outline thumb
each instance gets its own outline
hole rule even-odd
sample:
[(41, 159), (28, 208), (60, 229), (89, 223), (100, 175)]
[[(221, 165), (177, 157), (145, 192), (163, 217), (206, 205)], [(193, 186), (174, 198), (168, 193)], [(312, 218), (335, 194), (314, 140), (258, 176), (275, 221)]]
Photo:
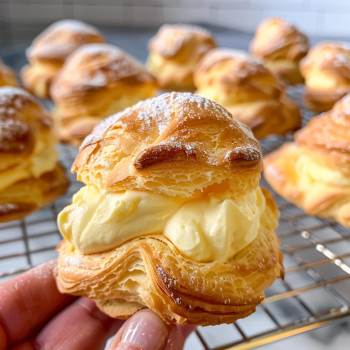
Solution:
[(194, 327), (177, 327), (174, 325), (168, 327), (160, 317), (150, 310), (144, 309), (134, 314), (123, 326), (118, 332), (114, 338), (108, 349), (109, 350), (178, 350), (182, 349), (184, 342), (186, 338)]

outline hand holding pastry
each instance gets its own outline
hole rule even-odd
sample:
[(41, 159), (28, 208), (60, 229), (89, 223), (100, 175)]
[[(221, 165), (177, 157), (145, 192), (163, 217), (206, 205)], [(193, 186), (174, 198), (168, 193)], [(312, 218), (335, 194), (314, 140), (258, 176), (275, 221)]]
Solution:
[(309, 215), (317, 215), (335, 220), (346, 227), (350, 228), (350, 139), (349, 135), (350, 121), (350, 94), (335, 104), (334, 108), (328, 112), (312, 119), (308, 125), (295, 134), (295, 142), (285, 144), (279, 149), (266, 156), (264, 161), (265, 167), (264, 174), (266, 179), (277, 193), (305, 210)]
[(104, 349), (106, 342), (117, 330), (118, 332), (107, 350), (141, 350), (165, 350), (182, 349), (185, 340), (194, 327), (168, 326), (157, 316), (149, 310), (144, 310), (137, 313), (128, 321), (114, 320), (105, 315), (98, 309), (93, 301), (83, 298), (77, 298), (59, 293), (55, 281), (54, 272), (57, 267), (57, 261), (51, 261), (32, 269), (1, 284), (0, 291), (0, 349), (22, 349), (31, 350), (40, 349), (71, 350), (89, 350)]
[(303, 34), (293, 25), (280, 18), (271, 18), (259, 24), (254, 37), (250, 45), (250, 50), (253, 56), (262, 60), (265, 66), (275, 74), (290, 84), (294, 84), (303, 83), (303, 78), (299, 71), (299, 62), (307, 53), (309, 49), (309, 42), (306, 36)]
[(350, 45), (345, 43), (329, 42), (325, 42), (317, 45), (311, 49), (309, 53), (300, 63), (301, 72), (305, 79), (305, 90), (304, 101), (307, 107), (314, 111), (321, 112), (330, 110), (337, 101), (350, 92)]
[(281, 255), (274, 230), (277, 225), (278, 211), (269, 193), (258, 186), (262, 166), (261, 151), (258, 143), (248, 128), (233, 119), (229, 112), (210, 100), (187, 93), (171, 93), (141, 102), (101, 122), (85, 140), (71, 169), (86, 185), (73, 197), (73, 203), (59, 214), (58, 225), (65, 239), (59, 246), (58, 287), (61, 292), (90, 298), (96, 301), (99, 308), (114, 318), (128, 318), (138, 310), (148, 307), (168, 323), (210, 325), (229, 323), (251, 314), (264, 298), (264, 289), (271, 285), (276, 278), (282, 275)]
[(250, 57), (243, 51), (219, 48), (212, 50), (205, 55), (201, 61), (195, 73), (194, 80), (197, 87), (196, 93), (212, 100), (220, 104), (232, 114), (233, 118), (237, 119), (251, 128), (256, 138), (261, 139), (274, 134), (283, 134), (300, 128), (301, 124), (301, 118), (298, 106), (292, 101), (285, 96), (285, 91), (284, 87), (276, 76), (271, 73), (267, 68)]
[(147, 72), (139, 62), (115, 46), (107, 44), (91, 44), (80, 47), (68, 58), (52, 87), (51, 94), (56, 106), (53, 113), (60, 139), (75, 145), (80, 145), (82, 141), (92, 130), (99, 121), (132, 105), (141, 100), (155, 96), (158, 90), (158, 83), (154, 76)]
[(19, 85), (16, 76), (15, 72), (13, 71), (3, 63), (1, 59), (0, 60), (0, 87), (5, 86), (9, 86), (18, 87)]
[(26, 50), (26, 54), (29, 64), (23, 67), (21, 72), (21, 76), (24, 87), (33, 94), (41, 98), (48, 98), (51, 84), (59, 72), (67, 57), (80, 46), (91, 43), (102, 43), (105, 41), (102, 35), (96, 28), (77, 20), (61, 20), (54, 23), (44, 30), (39, 36), (35, 38), (30, 47)]
[(182, 91), (193, 91), (195, 88), (193, 82), (193, 73), (200, 60), (205, 53), (217, 46), (214, 38), (211, 33), (201, 27), (177, 24), (179, 25), (163, 25), (159, 30), (155, 37), (152, 38), (149, 43), (149, 49), (150, 53), (146, 65), (149, 71), (153, 73), (158, 78), (160, 85), (163, 89)]
[(22, 89), (3, 86), (0, 90), (0, 222), (18, 220), (49, 203), (64, 193), (68, 187), (68, 181), (65, 175), (63, 167), (57, 163), (58, 154), (55, 148), (57, 139), (52, 128), (52, 121), (46, 113), (35, 101), (31, 96)]

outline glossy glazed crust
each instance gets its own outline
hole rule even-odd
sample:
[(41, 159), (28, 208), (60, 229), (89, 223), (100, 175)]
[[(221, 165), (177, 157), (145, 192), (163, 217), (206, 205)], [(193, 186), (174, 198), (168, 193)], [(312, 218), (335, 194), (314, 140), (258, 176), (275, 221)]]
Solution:
[(285, 96), (284, 86), (280, 82), (269, 70), (243, 52), (227, 49), (214, 49), (207, 53), (201, 61), (195, 73), (194, 79), (197, 87), (197, 94), (209, 98), (218, 103), (228, 110), (232, 114), (234, 118), (242, 122), (251, 128), (256, 138), (261, 139), (273, 134), (284, 134), (289, 131), (293, 131), (301, 127), (301, 118), (298, 106)]
[[(322, 112), (330, 110), (337, 101), (350, 92), (350, 45), (336, 42), (325, 42), (316, 45), (300, 63), (300, 70), (305, 79), (305, 90), (304, 101), (307, 107), (318, 112)], [(320, 84), (311, 84), (310, 81), (318, 81), (319, 78)], [(323, 81), (326, 81), (326, 85), (322, 86)]]
[(64, 168), (59, 164), (57, 164), (54, 170), (43, 174), (38, 178), (32, 178), (16, 182), (16, 183), (0, 192), (0, 223), (21, 219), (35, 211), (54, 201), (68, 190), (69, 182), (65, 174)]
[(293, 25), (280, 18), (270, 18), (259, 25), (256, 31), (256, 33), (250, 45), (250, 50), (252, 55), (264, 61), (269, 69), (290, 84), (295, 84), (302, 83), (303, 79), (299, 71), (298, 63), (307, 53), (309, 49), (309, 43), (308, 38)]
[(51, 88), (51, 95), (57, 106), (53, 112), (59, 134), (62, 141), (70, 142), (76, 145), (80, 145), (85, 136), (89, 134), (99, 121), (132, 105), (141, 100), (155, 96), (158, 89), (158, 84), (156, 79), (152, 74), (148, 73), (140, 63), (115, 46), (107, 44), (91, 44), (80, 47), (69, 57)]
[(163, 25), (155, 36), (149, 41), (149, 48), (150, 54), (146, 65), (150, 72), (156, 75), (162, 88), (167, 90), (190, 91), (194, 91), (193, 77), (193, 73), (198, 63), (204, 54), (217, 46), (214, 38), (212, 34), (206, 30), (200, 27), (184, 25)]
[(208, 99), (188, 93), (168, 93), (155, 98), (141, 102), (130, 108), (106, 119), (97, 126), (92, 134), (86, 138), (72, 167), (72, 172), (77, 172), (80, 180), (87, 184), (93, 184), (103, 191), (118, 191), (128, 189), (143, 189), (174, 196), (190, 197), (196, 191), (215, 183), (228, 179), (232, 182), (233, 189), (239, 194), (252, 190), (257, 186), (261, 168), (261, 153), (259, 145), (248, 128), (233, 119), (225, 109)]
[[(335, 172), (345, 178), (350, 178), (350, 139), (348, 131), (350, 127), (350, 95), (339, 101), (331, 111), (311, 120), (306, 127), (296, 133), (295, 142), (286, 144), (279, 149), (271, 153), (264, 158), (264, 176), (277, 193), (304, 209), (307, 213), (333, 219), (345, 226), (350, 228), (350, 185), (332, 180), (328, 182), (322, 181), (310, 182), (310, 185), (303, 185), (307, 180), (306, 175), (297, 171), (296, 164), (301, 157), (306, 156), (318, 165), (330, 172)], [(321, 174), (322, 170), (318, 170), (316, 174)]]
[(50, 87), (53, 81), (59, 72), (67, 57), (79, 47), (85, 44), (94, 43), (103, 43), (105, 40), (101, 33), (95, 28), (85, 23), (78, 20), (62, 20), (54, 23), (44, 30), (40, 35), (35, 38), (30, 47), (26, 50), (26, 54), (29, 64), (23, 67), (20, 74), (24, 87), (36, 96), (43, 98), (50, 98)]
[(15, 72), (12, 70), (2, 62), (1, 58), (0, 61), (0, 87), (5, 86), (19, 87), (19, 84), (17, 80)]
[(100, 254), (84, 255), (78, 252), (70, 243), (63, 241), (58, 247), (59, 252), (57, 284), (60, 292), (89, 297), (96, 301), (100, 309), (114, 318), (128, 318), (138, 310), (147, 307), (153, 310), (168, 323), (188, 324), (205, 326), (232, 322), (250, 315), (264, 298), (264, 289), (271, 285), (275, 279), (283, 275), (282, 256), (279, 250), (279, 242), (274, 232), (277, 222), (278, 212), (275, 204), (268, 192), (263, 190), (267, 203), (263, 221), (256, 239), (227, 263), (200, 263), (183, 257), (171, 242), (161, 235), (154, 235), (132, 240), (109, 252)]

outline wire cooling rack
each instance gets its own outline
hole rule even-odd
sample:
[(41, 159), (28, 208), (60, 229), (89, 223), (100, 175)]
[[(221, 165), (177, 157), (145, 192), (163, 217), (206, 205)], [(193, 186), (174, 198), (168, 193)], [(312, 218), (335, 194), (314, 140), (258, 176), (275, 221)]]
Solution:
[[(254, 314), (233, 324), (210, 327), (200, 327), (191, 337), (187, 350), (214, 350), (233, 349), (238, 350), (249, 349), (334, 322), (340, 322), (350, 316), (350, 231), (331, 221), (306, 215), (303, 211), (273, 193), (281, 213), (279, 226), (276, 231), (281, 241), (281, 248), (284, 254), (285, 279), (276, 281), (266, 292), (266, 298)], [(73, 194), (82, 186), (73, 175), (69, 174), (71, 185), (67, 194), (49, 206), (20, 221), (16, 221), (0, 225), (0, 282), (12, 277), (46, 261), (58, 257), (55, 248), (61, 238), (56, 223), (57, 213), (70, 202)], [(59, 145), (60, 160), (68, 171), (77, 153), (77, 149), (67, 145)], [(287, 140), (282, 137), (272, 137), (260, 143), (264, 154), (271, 152)], [(290, 93), (292, 98), (300, 102), (301, 98), (301, 89), (293, 89)], [(304, 125), (313, 114), (303, 109)], [(273, 192), (263, 178), (262, 185)]]

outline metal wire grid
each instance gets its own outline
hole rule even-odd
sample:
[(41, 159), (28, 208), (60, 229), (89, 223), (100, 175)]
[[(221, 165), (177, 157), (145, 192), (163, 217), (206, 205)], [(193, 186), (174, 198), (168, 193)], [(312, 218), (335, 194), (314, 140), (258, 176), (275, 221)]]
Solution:
[[(331, 322), (341, 321), (350, 316), (350, 231), (335, 223), (321, 218), (308, 216), (300, 209), (273, 193), (281, 214), (277, 233), (281, 241), (281, 248), (284, 254), (285, 279), (276, 281), (266, 292), (266, 299), (253, 315), (234, 324), (211, 327), (199, 327), (191, 342), (191, 350), (195, 348), (208, 350), (239, 349), (248, 349), (312, 329)], [(69, 174), (71, 183), (68, 193), (47, 207), (22, 220), (0, 225), (0, 282), (12, 277), (57, 256), (55, 248), (61, 237), (56, 224), (56, 218), (59, 211), (71, 202), (72, 195), (82, 186), (73, 175)], [(67, 145), (59, 145), (60, 161), (69, 169), (77, 153), (77, 149)], [(265, 155), (286, 141), (284, 137), (274, 137), (260, 142)], [(300, 102), (301, 91), (295, 88), (290, 95)], [(303, 110), (304, 123), (313, 115)], [(270, 189), (263, 178), (262, 185)]]

